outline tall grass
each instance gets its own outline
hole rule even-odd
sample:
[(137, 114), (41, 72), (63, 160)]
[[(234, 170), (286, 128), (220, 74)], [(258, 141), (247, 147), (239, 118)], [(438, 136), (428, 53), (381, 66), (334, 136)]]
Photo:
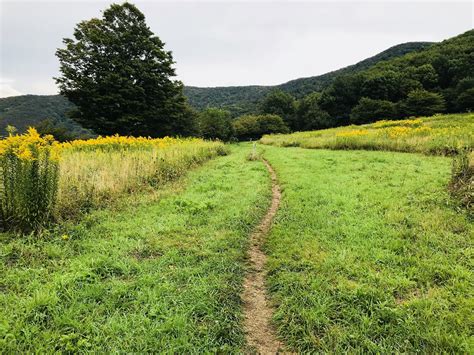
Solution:
[(121, 195), (148, 188), (153, 188), (184, 175), (189, 169), (217, 155), (227, 153), (223, 143), (206, 141), (199, 139), (175, 139), (171, 138), (157, 139), (113, 136), (87, 140), (80, 140), (59, 144), (51, 136), (41, 137), (33, 128), (25, 134), (12, 136), (0, 141), (0, 164), (1, 168), (0, 185), (0, 220), (2, 229), (18, 229), (25, 232), (40, 229), (50, 220), (76, 218), (86, 211), (107, 204)]
[(148, 188), (155, 188), (162, 184), (173, 180), (185, 174), (189, 169), (202, 163), (216, 156), (226, 154), (226, 149), (222, 143), (205, 141), (198, 139), (183, 139), (169, 142), (165, 145), (159, 146), (152, 144), (140, 146), (109, 146), (92, 149), (74, 146), (65, 150), (62, 155), (58, 202), (56, 216), (61, 219), (75, 217), (79, 214), (92, 208), (104, 206), (121, 195), (131, 193)]
[(373, 124), (357, 126), (348, 126), (323, 130), (296, 133), (284, 135), (264, 135), (260, 143), (282, 147), (295, 146), (304, 148), (345, 150), (357, 149), (362, 150), (381, 150), (407, 152), (416, 152), (437, 155), (454, 155), (474, 146), (474, 114), (441, 115), (425, 118), (390, 121), (379, 121)]
[(452, 175), (450, 185), (450, 190), (453, 196), (474, 216), (474, 152), (466, 150), (453, 159)]
[(52, 136), (41, 137), (34, 129), (30, 129), (24, 136), (12, 136), (0, 141), (0, 230), (15, 229), (27, 232), (40, 229), (51, 217), (55, 206), (58, 183), (58, 160), (54, 149), (55, 143)]

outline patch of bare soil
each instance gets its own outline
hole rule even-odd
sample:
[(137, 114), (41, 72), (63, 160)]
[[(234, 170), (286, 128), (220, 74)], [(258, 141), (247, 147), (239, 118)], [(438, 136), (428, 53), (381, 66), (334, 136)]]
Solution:
[(265, 269), (266, 257), (262, 250), (262, 246), (266, 236), (271, 227), (272, 221), (278, 209), (281, 197), (281, 193), (276, 174), (270, 164), (265, 160), (263, 160), (271, 176), (272, 182), (272, 199), (271, 204), (266, 214), (259, 225), (250, 237), (251, 244), (248, 253), (250, 265), (250, 269), (244, 281), (244, 290), (242, 297), (244, 304), (244, 326), (248, 345), (250, 351), (254, 351), (259, 354), (276, 354), (285, 352), (282, 343), (277, 339), (275, 331), (271, 325), (272, 310), (267, 300), (267, 294), (265, 286), (266, 273)]

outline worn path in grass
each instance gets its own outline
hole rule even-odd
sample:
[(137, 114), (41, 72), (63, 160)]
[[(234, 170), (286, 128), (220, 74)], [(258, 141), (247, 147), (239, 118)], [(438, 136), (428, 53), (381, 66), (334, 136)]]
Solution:
[(233, 146), (230, 156), (217, 158), (190, 172), (187, 177), (161, 189), (155, 196), (135, 195), (116, 208), (93, 212), (80, 225), (37, 239), (0, 233), (0, 352), (13, 353), (91, 352), (96, 353), (120, 352), (131, 353), (241, 353), (246, 345), (242, 319), (241, 295), (250, 235), (265, 213), (271, 198), (270, 181), (264, 165), (259, 161), (246, 161), (249, 146)]
[(281, 192), (278, 183), (276, 173), (268, 162), (264, 159), (264, 163), (271, 177), (272, 183), (272, 199), (270, 207), (259, 225), (250, 238), (250, 247), (248, 253), (251, 265), (251, 269), (248, 273), (244, 281), (244, 291), (242, 297), (244, 304), (244, 326), (248, 345), (260, 354), (274, 354), (282, 349), (282, 345), (271, 326), (272, 310), (267, 301), (267, 296), (265, 283), (266, 275), (265, 268), (266, 256), (262, 249), (262, 245), (269, 230), (270, 230), (272, 221), (279, 207), (281, 196)]
[(277, 173), (282, 192), (281, 204), (264, 245), (267, 257), (267, 283), (272, 302), (275, 306), (274, 317), (280, 337), (287, 347), (305, 353), (473, 353), (473, 295), (472, 252), (474, 243), (474, 224), (452, 201), (447, 189), (452, 161), (448, 158), (389, 152), (311, 150), (298, 148), (279, 148), (266, 146), (264, 154)]

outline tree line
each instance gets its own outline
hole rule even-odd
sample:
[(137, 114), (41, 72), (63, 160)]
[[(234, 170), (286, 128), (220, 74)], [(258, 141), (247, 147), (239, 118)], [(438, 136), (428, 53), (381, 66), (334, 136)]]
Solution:
[(103, 16), (79, 23), (74, 30), (74, 39), (67, 38), (63, 40), (65, 47), (57, 50), (56, 54), (60, 62), (60, 75), (56, 80), (62, 95), (66, 96), (77, 107), (69, 114), (75, 121), (98, 134), (140, 135), (153, 137), (198, 135), (211, 139), (256, 139), (267, 133), (281, 133), (328, 128), (342, 125), (370, 123), (377, 120), (430, 115), (437, 113), (471, 111), (474, 107), (474, 30), (419, 51), (378, 63), (363, 71), (339, 76), (325, 89), (297, 99), (290, 94), (281, 90), (274, 90), (258, 103), (253, 112), (234, 118), (227, 110), (210, 107), (198, 112), (191, 108), (183, 93), (183, 83), (173, 79), (175, 72), (172, 53), (164, 49), (164, 44), (147, 26), (143, 13), (133, 4), (125, 3), (120, 5), (114, 4), (103, 12)]

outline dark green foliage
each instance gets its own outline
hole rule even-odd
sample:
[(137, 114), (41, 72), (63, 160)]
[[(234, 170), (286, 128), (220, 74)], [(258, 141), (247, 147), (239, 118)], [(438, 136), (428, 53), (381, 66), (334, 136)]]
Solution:
[(474, 77), (468, 77), (459, 81), (458, 86), (457, 84), (456, 90), (451, 90), (454, 94), (453, 101), (455, 101), (455, 108), (462, 112), (468, 111), (470, 112), (474, 110)]
[(50, 119), (46, 119), (37, 124), (35, 127), (39, 134), (43, 136), (46, 135), (52, 135), (57, 141), (62, 142), (70, 141), (75, 139), (82, 138), (91, 138), (93, 135), (83, 134), (78, 134), (71, 131), (62, 123), (58, 123)]
[(75, 122), (66, 116), (66, 112), (74, 108), (74, 105), (63, 96), (57, 95), (40, 95), (24, 95), (14, 97), (0, 98), (0, 136), (6, 134), (5, 128), (8, 124), (17, 127), (19, 133), (24, 133), (28, 127), (32, 127), (36, 126), (42, 121), (47, 119), (51, 120), (54, 124), (64, 126), (70, 134), (77, 135), (90, 134), (90, 132), (84, 129)]
[(399, 74), (391, 70), (386, 71), (377, 71), (369, 74), (365, 76), (361, 84), (360, 93), (363, 97), (369, 97), (375, 99), (396, 101), (402, 97), (403, 93), (400, 92), (401, 86), (401, 78)]
[(328, 89), (323, 91), (319, 103), (320, 107), (331, 115), (335, 121), (335, 125), (345, 125), (349, 123), (349, 114), (353, 106), (357, 104), (361, 96), (361, 90), (364, 80), (363, 76), (358, 74), (359, 75), (345, 76), (338, 77)]
[(182, 134), (187, 135), (195, 132), (195, 116), (187, 106), (186, 100), (182, 93), (182, 83), (170, 79), (175, 75), (171, 52), (164, 50), (164, 44), (146, 25), (144, 16), (133, 4), (125, 3), (121, 5), (114, 4), (104, 11), (102, 19), (95, 18), (80, 23), (76, 26), (73, 39), (64, 39), (65, 48), (57, 50), (62, 76), (56, 79), (62, 94), (78, 107), (72, 116), (76, 121), (100, 134), (110, 134), (158, 136)]
[(425, 64), (420, 66), (407, 68), (406, 76), (420, 83), (422, 87), (427, 89), (431, 89), (435, 88), (439, 81), (439, 77), (437, 73), (432, 64)]
[[(349, 123), (347, 119), (362, 97), (366, 97), (370, 99), (390, 101), (397, 104), (399, 110), (398, 114), (400, 118), (412, 115), (429, 115), (440, 112), (456, 112), (469, 109), (471, 100), (469, 91), (464, 93), (470, 85), (470, 79), (474, 74), (474, 31), (472, 30), (461, 35), (431, 46), (424, 50), (407, 54), (401, 57), (381, 62), (366, 70), (352, 75), (336, 78), (330, 87), (324, 90), (319, 101), (321, 108), (325, 110), (334, 118), (338, 125), (344, 125)], [(366, 112), (364, 122), (370, 122), (371, 117), (378, 119), (377, 112), (370, 113)], [(359, 112), (359, 106), (354, 113)]]
[(296, 102), (293, 96), (280, 90), (274, 90), (267, 95), (260, 105), (260, 113), (267, 114), (276, 115), (280, 116), (288, 127), (293, 130), (297, 129), (296, 114)]
[(206, 139), (219, 139), (223, 141), (228, 141), (232, 138), (233, 134), (233, 130), (230, 113), (227, 111), (216, 108), (209, 108), (202, 111), (199, 115), (199, 131), (201, 136)]
[(385, 100), (377, 100), (363, 97), (356, 106), (352, 109), (350, 117), (351, 122), (358, 124), (362, 124), (384, 119), (392, 119), (396, 117), (396, 109), (395, 104), (389, 101)]
[(234, 129), (235, 136), (240, 140), (259, 139), (263, 134), (278, 133), (288, 133), (289, 130), (282, 118), (277, 115), (266, 114), (262, 115), (244, 115), (234, 120), (232, 124)]
[(423, 90), (414, 90), (408, 94), (407, 100), (401, 101), (399, 111), (406, 116), (430, 116), (436, 113), (441, 113), (445, 111), (446, 106), (444, 98), (440, 94)]
[(459, 95), (456, 101), (458, 110), (462, 112), (468, 111), (471, 112), (474, 110), (474, 88), (470, 88)]
[(260, 100), (261, 100), (271, 91), (272, 87), (268, 86), (243, 86), (221, 87), (213, 87), (205, 88), (190, 86), (184, 86), (184, 93), (193, 107), (199, 110), (202, 110), (208, 107), (217, 107), (230, 111), (233, 118), (238, 116), (256, 112)]
[(259, 102), (273, 90), (278, 89), (288, 93), (297, 98), (301, 98), (313, 92), (322, 90), (328, 87), (338, 76), (356, 73), (372, 66), (379, 62), (402, 56), (408, 53), (421, 50), (428, 47), (433, 43), (427, 42), (412, 42), (394, 46), (374, 56), (347, 67), (321, 75), (317, 76), (296, 79), (276, 86), (244, 86), (222, 87), (211, 87), (205, 88), (185, 86), (184, 91), (192, 106), (198, 109), (203, 109), (207, 107), (217, 107), (224, 108), (230, 111), (233, 117), (257, 112)]
[(297, 115), (296, 130), (300, 131), (322, 129), (331, 127), (334, 123), (334, 121), (328, 113), (320, 108), (319, 104), (320, 94), (318, 93), (314, 93), (308, 95), (299, 101), (297, 107)]

